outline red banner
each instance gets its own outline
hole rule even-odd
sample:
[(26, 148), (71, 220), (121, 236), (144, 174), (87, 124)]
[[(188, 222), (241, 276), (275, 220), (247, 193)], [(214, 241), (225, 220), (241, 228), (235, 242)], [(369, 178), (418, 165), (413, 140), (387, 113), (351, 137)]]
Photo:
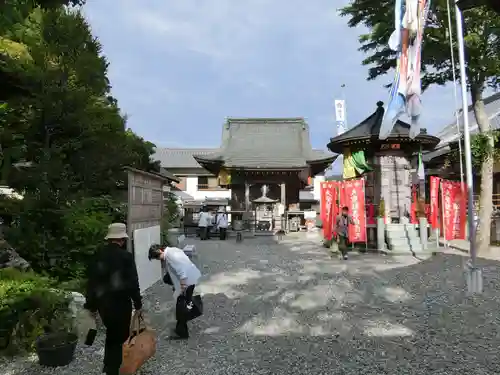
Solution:
[(332, 210), (331, 217), (332, 235), (334, 236), (338, 235), (337, 234), (335, 230), (336, 223), (336, 219), (339, 214), (340, 210), (339, 203), (339, 199), (341, 191), (340, 184), (339, 182), (332, 182), (333, 199), (332, 200)]
[(375, 207), (373, 204), (374, 203), (367, 203), (367, 224), (376, 224), (376, 220)]
[(417, 214), (417, 206), (418, 202), (417, 191), (417, 187), (414, 183), (411, 188), (412, 189), (411, 208), (410, 219), (410, 223), (414, 224), (418, 223)]
[(443, 217), (444, 237), (446, 240), (461, 239), (466, 239), (466, 209), (467, 201), (465, 188), (460, 183), (444, 180), (442, 180), (441, 184), (443, 207)]
[(347, 180), (343, 183), (344, 187), (344, 198), (346, 203), (345, 205), (349, 208), (349, 212), (355, 224), (349, 226), (349, 241), (353, 243), (360, 242), (366, 242), (366, 225), (365, 206), (365, 202), (364, 179)]
[(320, 218), (323, 223), (325, 219), (326, 207), (326, 194), (327, 182), (321, 182), (320, 185)]
[(335, 194), (334, 184), (331, 182), (323, 182), (321, 185), (321, 196), (322, 200), (321, 205), (321, 217), (323, 224), (323, 228), (324, 238), (328, 240), (332, 240), (333, 230), (333, 213)]
[(453, 238), (465, 240), (466, 239), (467, 205), (467, 187), (458, 182), (454, 183), (455, 195), (455, 199), (453, 219)]
[(434, 176), (430, 176), (430, 214), (429, 223), (433, 229), (437, 229), (439, 226), (438, 218), (439, 208), (439, 189), (441, 178)]

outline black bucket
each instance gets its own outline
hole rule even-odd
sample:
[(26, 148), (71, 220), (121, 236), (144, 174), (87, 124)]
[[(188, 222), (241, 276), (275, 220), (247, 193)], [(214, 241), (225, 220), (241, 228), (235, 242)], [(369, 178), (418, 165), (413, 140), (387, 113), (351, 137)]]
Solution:
[(39, 360), (39, 364), (43, 366), (53, 367), (57, 367), (69, 365), (73, 359), (78, 340), (77, 334), (63, 332), (51, 333), (38, 337), (36, 341), (36, 350)]

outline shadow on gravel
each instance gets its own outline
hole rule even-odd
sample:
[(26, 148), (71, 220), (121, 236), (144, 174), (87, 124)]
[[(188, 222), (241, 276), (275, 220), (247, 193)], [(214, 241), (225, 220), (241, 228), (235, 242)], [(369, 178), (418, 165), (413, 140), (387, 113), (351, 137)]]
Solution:
[[(198, 289), (203, 293), (206, 314), (201, 318), (189, 324), (192, 336), (187, 342), (168, 342), (168, 326), (173, 319), (172, 303), (162, 298), (164, 285), (156, 285), (155, 300), (150, 300), (149, 310), (159, 334), (157, 354), (138, 374), (198, 374), (357, 374), (447, 374), (490, 375), (499, 373), (500, 360), (497, 353), (500, 346), (500, 335), (497, 318), (500, 308), (499, 262), (479, 259), (484, 275), (484, 293), (473, 298), (465, 296), (464, 269), (466, 257), (442, 254), (420, 262), (412, 258), (399, 259), (368, 254), (354, 257), (347, 262), (332, 259), (315, 244), (299, 244), (290, 241), (235, 248), (228, 254), (218, 253), (216, 247), (210, 250), (213, 258), (204, 259), (211, 272)], [(0, 371), (0, 375), (56, 374), (51, 371), (34, 366), (27, 370), (7, 372)], [(94, 354), (81, 352), (76, 362), (95, 361)], [(57, 374), (73, 374), (77, 365), (72, 365)], [(100, 367), (84, 373), (98, 375)], [(214, 259), (223, 255), (228, 259)]]
[[(205, 285), (216, 284), (221, 289), (222, 295), (204, 295), (206, 306), (214, 311), (195, 324), (199, 332), (198, 341), (189, 343), (183, 347), (196, 352), (201, 362), (188, 364), (193, 371), (198, 365), (228, 366), (227, 362), (252, 369), (270, 368), (269, 373), (325, 373), (329, 369), (344, 374), (457, 374), (466, 371), (470, 374), (491, 374), (499, 372), (499, 357), (500, 337), (497, 318), (500, 307), (499, 262), (487, 260), (479, 262), (484, 271), (485, 282), (483, 295), (472, 298), (465, 295), (464, 271), (465, 257), (442, 254), (413, 265), (397, 268), (390, 257), (385, 265), (378, 256), (359, 257), (351, 263), (326, 262), (322, 259), (301, 259), (281, 269), (249, 268), (217, 275), (207, 281)], [(233, 315), (217, 314), (217, 310), (231, 311)]]

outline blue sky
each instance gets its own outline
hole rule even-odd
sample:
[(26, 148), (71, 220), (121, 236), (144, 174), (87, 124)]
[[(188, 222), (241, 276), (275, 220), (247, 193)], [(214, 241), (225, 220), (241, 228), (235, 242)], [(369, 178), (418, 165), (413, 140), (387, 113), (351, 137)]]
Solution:
[[(374, 111), (378, 100), (387, 101), (387, 90), (383, 86), (393, 77), (387, 76), (371, 82), (366, 82), (367, 68), (360, 65), (364, 55), (358, 51), (357, 37), (365, 30), (347, 28), (347, 19), (338, 16), (338, 11), (348, 0), (118, 0), (88, 0), (84, 11), (110, 62), (110, 76), (114, 95), (129, 118), (129, 126), (137, 133), (161, 147), (218, 147), (224, 117), (305, 117), (310, 125), (312, 146), (323, 149), (335, 130), (333, 101), (342, 97), (340, 85), (345, 84), (344, 94), (346, 101), (348, 126), (356, 124)], [(423, 96), (424, 110), (422, 125), (434, 134), (453, 119), (454, 104), (452, 87), (429, 89)]]

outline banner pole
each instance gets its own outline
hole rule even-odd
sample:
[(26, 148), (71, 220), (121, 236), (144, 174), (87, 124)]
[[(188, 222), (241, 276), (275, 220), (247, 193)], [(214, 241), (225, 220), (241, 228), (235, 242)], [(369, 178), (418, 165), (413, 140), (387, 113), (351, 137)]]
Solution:
[[(443, 234), (442, 232), (445, 248), (448, 249), (448, 243), (446, 238), (445, 223), (444, 218), (445, 220), (444, 209), (444, 197), (443, 192), (442, 183), (440, 183), (441, 204), (441, 226), (443, 229)], [(444, 182), (445, 181), (444, 179), (440, 182)]]
[(368, 236), (367, 219), (367, 215), (366, 208), (367, 210), (366, 201), (366, 192), (365, 185), (366, 181), (364, 176), (362, 179), (363, 192), (364, 206), (364, 210), (365, 235), (365, 251), (368, 252)]
[[(439, 245), (440, 228), (439, 223), (434, 223), (437, 224), (435, 229), (434, 229), (436, 236), (436, 241), (437, 247), (439, 250)], [(441, 180), (440, 177), (437, 181), (438, 197), (439, 195), (440, 188), (441, 182)], [(436, 212), (436, 220), (439, 213), (439, 204), (438, 205), (438, 212)], [(432, 201), (431, 204), (432, 206)], [(439, 203), (439, 201), (437, 202)]]

